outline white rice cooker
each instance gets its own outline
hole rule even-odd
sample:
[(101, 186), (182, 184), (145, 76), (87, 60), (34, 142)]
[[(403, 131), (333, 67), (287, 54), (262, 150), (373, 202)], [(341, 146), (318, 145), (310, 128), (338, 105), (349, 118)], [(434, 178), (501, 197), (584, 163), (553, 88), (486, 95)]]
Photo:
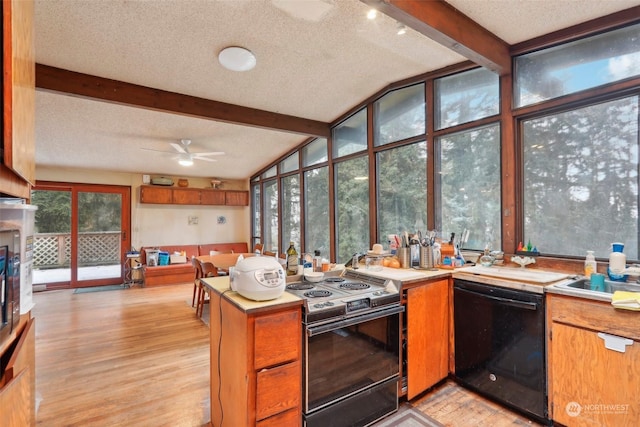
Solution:
[(244, 297), (252, 300), (261, 301), (275, 299), (281, 296), (284, 291), (286, 286), (285, 273), (280, 263), (274, 257), (260, 256), (255, 256), (242, 259), (237, 262), (230, 278), (230, 284), (231, 290), (235, 291)]

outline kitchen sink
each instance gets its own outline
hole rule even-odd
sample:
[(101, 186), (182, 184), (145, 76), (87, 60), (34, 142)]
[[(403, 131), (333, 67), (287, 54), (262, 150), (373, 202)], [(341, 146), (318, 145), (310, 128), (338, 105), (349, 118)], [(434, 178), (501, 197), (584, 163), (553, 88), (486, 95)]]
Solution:
[(640, 284), (607, 280), (605, 280), (603, 291), (591, 290), (590, 279), (584, 278), (580, 278), (569, 282), (556, 284), (555, 286), (559, 288), (569, 288), (582, 291), (586, 291), (590, 293), (594, 292), (600, 294), (604, 293), (607, 294), (612, 294), (617, 290), (623, 291), (640, 292)]

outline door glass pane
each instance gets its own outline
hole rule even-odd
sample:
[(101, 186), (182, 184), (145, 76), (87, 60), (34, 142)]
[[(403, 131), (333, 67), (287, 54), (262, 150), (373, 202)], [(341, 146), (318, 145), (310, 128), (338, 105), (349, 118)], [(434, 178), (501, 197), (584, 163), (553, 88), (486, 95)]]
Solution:
[(396, 90), (387, 94), (378, 100), (373, 104), (374, 112), (374, 146), (380, 146), (389, 143), (420, 135), (425, 133), (425, 89), (424, 84), (418, 84), (412, 86)]
[(370, 248), (369, 219), (369, 183), (368, 179), (369, 171), (368, 158), (364, 156), (335, 164), (335, 181), (337, 198), (336, 203), (336, 211), (337, 225), (336, 229), (337, 263), (344, 263), (350, 259), (355, 252), (362, 253)]
[(35, 217), (33, 284), (39, 284), (65, 282), (70, 282), (71, 276), (71, 191), (63, 191), (33, 190), (31, 194), (31, 203), (38, 206)]
[(448, 238), (452, 231), (458, 236), (465, 229), (469, 229), (469, 239), (466, 247), (472, 249), (483, 249), (487, 243), (494, 250), (501, 250), (501, 205), (500, 128), (498, 124), (456, 133), (438, 138), (436, 147), (439, 151), (437, 170), (440, 180), (439, 191), (441, 227), (444, 237)]
[(330, 254), (329, 205), (329, 182), (328, 167), (324, 167), (306, 171), (304, 177), (305, 193), (305, 252), (312, 253), (316, 250), (320, 251), (322, 256), (328, 259)]
[(279, 247), (278, 244), (278, 197), (277, 180), (272, 180), (264, 183), (264, 194), (263, 201), (264, 205), (263, 209), (264, 215), (264, 246), (263, 250), (278, 252)]
[(294, 242), (294, 246), (300, 253), (300, 188), (299, 175), (297, 174), (282, 178), (282, 247), (288, 247), (290, 242)]
[(426, 231), (427, 217), (426, 213), (427, 201), (427, 186), (426, 167), (427, 161), (426, 142), (421, 142), (377, 153), (378, 177), (378, 229), (379, 243), (387, 247), (389, 234), (398, 234), (405, 231), (412, 233), (416, 231)]
[(120, 194), (110, 193), (78, 192), (78, 280), (86, 280), (121, 277), (122, 231), (121, 217), (122, 205), (122, 198)]
[(561, 113), (529, 120), (523, 123), (524, 197), (524, 238), (535, 244), (541, 253), (584, 257), (587, 250), (594, 250), (596, 257), (606, 258), (611, 250), (611, 242), (622, 242), (627, 259), (638, 260), (638, 187), (639, 183), (638, 134), (639, 98), (634, 96)]
[(333, 154), (333, 159), (362, 151), (367, 148), (367, 108), (361, 110), (335, 127), (333, 130), (333, 142), (332, 146)]

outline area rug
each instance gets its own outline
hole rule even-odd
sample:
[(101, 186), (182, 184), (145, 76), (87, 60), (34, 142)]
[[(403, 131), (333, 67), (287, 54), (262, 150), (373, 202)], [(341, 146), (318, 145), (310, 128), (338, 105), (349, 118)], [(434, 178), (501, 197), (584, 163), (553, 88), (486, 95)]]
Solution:
[(73, 293), (76, 294), (94, 292), (107, 291), (127, 289), (128, 288), (123, 285), (109, 285), (105, 286), (88, 287), (80, 288), (76, 288)]
[(374, 424), (374, 427), (444, 427), (444, 425), (431, 418), (419, 410), (413, 407), (409, 403), (400, 404), (399, 410), (394, 414)]

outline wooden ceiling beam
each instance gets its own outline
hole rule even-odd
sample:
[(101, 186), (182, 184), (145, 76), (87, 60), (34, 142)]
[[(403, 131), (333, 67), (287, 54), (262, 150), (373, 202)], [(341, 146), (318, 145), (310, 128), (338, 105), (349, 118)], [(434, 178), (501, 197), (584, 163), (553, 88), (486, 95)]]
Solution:
[(511, 67), (511, 60), (508, 44), (444, 1), (440, 0), (360, 0), (372, 7), (433, 40), (456, 52), (477, 64), (495, 72), (500, 75), (509, 74)]
[(36, 63), (36, 89), (63, 93), (69, 95), (175, 114), (254, 127), (312, 136), (328, 138), (330, 134), (330, 124), (322, 122), (230, 104), (162, 90), (76, 72)]

